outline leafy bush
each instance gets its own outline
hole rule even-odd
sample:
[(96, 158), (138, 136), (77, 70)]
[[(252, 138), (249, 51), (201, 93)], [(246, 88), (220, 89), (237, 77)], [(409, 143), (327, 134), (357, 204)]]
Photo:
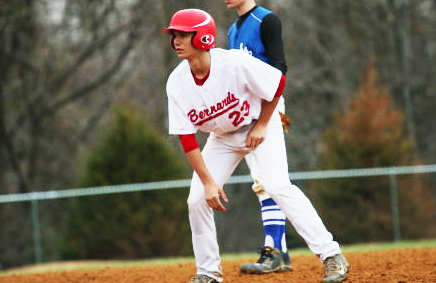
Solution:
[[(70, 205), (61, 252), (63, 258), (97, 258), (101, 259), (122, 258), (141, 258), (174, 255), (183, 255), (191, 252), (190, 235), (186, 200), (189, 189), (173, 189), (164, 191), (149, 191), (75, 198)], [(83, 176), (79, 182), (80, 187), (96, 187), (100, 186), (157, 181), (186, 177), (186, 166), (165, 140), (142, 121), (146, 120), (127, 107), (116, 109), (113, 121), (96, 148), (90, 153)]]

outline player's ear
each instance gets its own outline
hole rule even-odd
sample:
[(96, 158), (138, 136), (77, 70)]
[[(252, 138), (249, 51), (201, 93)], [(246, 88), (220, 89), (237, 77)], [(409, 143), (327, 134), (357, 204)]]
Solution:
[(174, 44), (175, 35), (173, 30), (164, 30), (164, 32), (168, 34), (169, 36), (170, 34), (170, 45), (172, 49), (175, 49)]
[(170, 44), (173, 50), (174, 49), (175, 50), (174, 42), (175, 38), (175, 35), (173, 34), (171, 34)]

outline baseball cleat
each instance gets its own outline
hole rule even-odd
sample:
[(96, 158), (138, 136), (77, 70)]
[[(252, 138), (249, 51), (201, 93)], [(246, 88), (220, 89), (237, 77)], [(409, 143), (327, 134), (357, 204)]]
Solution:
[(322, 281), (322, 283), (342, 282), (342, 281), (346, 280), (348, 271), (349, 271), (349, 265), (345, 258), (342, 254), (338, 254), (333, 256), (329, 257), (323, 261), (324, 269), (324, 277)]
[(186, 283), (218, 283), (218, 281), (212, 278), (205, 275), (197, 275), (197, 276), (190, 278), (192, 279), (188, 282)]
[(282, 252), (275, 248), (268, 247), (264, 247), (259, 250), (260, 256), (259, 260), (253, 264), (245, 264), (240, 266), (240, 272), (250, 274), (263, 274), (275, 272), (279, 272), (292, 271), (291, 260), (287, 252)]

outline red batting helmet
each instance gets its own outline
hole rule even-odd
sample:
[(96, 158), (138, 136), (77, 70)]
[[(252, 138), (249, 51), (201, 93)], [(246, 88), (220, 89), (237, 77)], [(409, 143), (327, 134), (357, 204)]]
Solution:
[[(196, 32), (192, 39), (192, 43), (195, 48), (202, 50), (208, 50), (215, 47), (216, 39), (216, 26), (214, 20), (211, 15), (204, 11), (199, 9), (184, 9), (176, 12), (173, 16), (168, 27), (162, 30), (163, 32), (168, 33), (172, 30), (176, 30), (186, 32)], [(173, 42), (171, 42), (172, 47), (174, 48)]]

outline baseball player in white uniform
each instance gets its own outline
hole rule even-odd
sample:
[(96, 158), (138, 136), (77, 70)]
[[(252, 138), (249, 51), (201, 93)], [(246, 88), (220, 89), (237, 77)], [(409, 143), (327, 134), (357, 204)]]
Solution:
[[(310, 202), (300, 189), (289, 181), (286, 152), (281, 121), (278, 111), (275, 109), (284, 87), (285, 82), (281, 72), (275, 68), (239, 50), (227, 50), (215, 48), (216, 36), (216, 27), (213, 18), (204, 11), (196, 9), (184, 9), (174, 14), (168, 27), (162, 30), (171, 35), (171, 46), (183, 61), (172, 71), (167, 82), (167, 89), (169, 117), (169, 134), (178, 135), (188, 160), (194, 171), (188, 199), (189, 216), (194, 254), (196, 259), (197, 273), (188, 283), (207, 283), (222, 282), (223, 276), (214, 220), (213, 210), (226, 211), (221, 201), (228, 202), (223, 186), (245, 155), (251, 152), (258, 163), (264, 182), (264, 189), (276, 202), (313, 252), (324, 262), (325, 270), (324, 282), (339, 282), (345, 280), (348, 269), (348, 264), (342, 254), (339, 246), (325, 226)], [(210, 134), (204, 147), (201, 152), (194, 134), (199, 130)]]

